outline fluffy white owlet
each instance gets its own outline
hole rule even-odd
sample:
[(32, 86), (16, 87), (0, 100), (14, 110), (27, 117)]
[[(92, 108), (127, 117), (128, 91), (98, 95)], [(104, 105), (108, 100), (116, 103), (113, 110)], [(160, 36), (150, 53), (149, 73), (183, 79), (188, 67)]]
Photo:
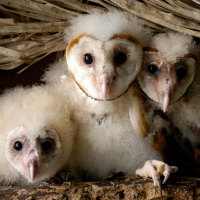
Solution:
[[(150, 40), (151, 34), (149, 30), (137, 22), (136, 18), (126, 13), (114, 11), (116, 12), (94, 13), (76, 18), (71, 21), (72, 25), (66, 31), (66, 37), (69, 42), (66, 52), (67, 66), (64, 60), (54, 64), (44, 77), (47, 83), (54, 84), (59, 88), (63, 87), (63, 92), (65, 92), (75, 110), (74, 111), (78, 126), (78, 133), (72, 155), (74, 166), (85, 179), (99, 179), (113, 172), (123, 171), (130, 174), (143, 165), (145, 161), (153, 159), (162, 159), (153, 149), (148, 140), (141, 136), (146, 134), (145, 120), (142, 114), (142, 105), (137, 87), (134, 82), (137, 75), (140, 69), (143, 55), (142, 46)], [(151, 169), (149, 175), (156, 181), (158, 175), (153, 167), (159, 167), (164, 162), (156, 161), (149, 161), (146, 168), (141, 171), (146, 173), (149, 166)], [(72, 77), (66, 75), (60, 84), (56, 79), (56, 76), (66, 70), (66, 65)], [(166, 164), (166, 175), (170, 170)]]
[(0, 144), (1, 148), (0, 154), (1, 158), (0, 169), (1, 167), (0, 176), (0, 184), (5, 185), (11, 184), (14, 185), (36, 183), (49, 177), (53, 176), (61, 170), (65, 169), (66, 166), (70, 157), (75, 135), (76, 126), (71, 118), (70, 109), (67, 105), (66, 99), (64, 104), (59, 96), (54, 90), (53, 87), (44, 86), (38, 87), (28, 88), (30, 89), (16, 88), (6, 93), (1, 96), (1, 104), (0, 108), (1, 118), (0, 122), (1, 136)]

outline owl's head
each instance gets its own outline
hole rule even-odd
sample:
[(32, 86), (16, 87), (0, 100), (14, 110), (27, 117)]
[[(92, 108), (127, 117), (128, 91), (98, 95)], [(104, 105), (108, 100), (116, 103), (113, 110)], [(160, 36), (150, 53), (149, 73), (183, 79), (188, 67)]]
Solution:
[(104, 13), (94, 12), (88, 15), (78, 17), (71, 21), (72, 25), (66, 32), (69, 44), (66, 50), (66, 58), (69, 71), (77, 84), (87, 96), (97, 100), (112, 100), (119, 97), (125, 93), (135, 79), (140, 69), (142, 61), (143, 52), (141, 43), (146, 43), (151, 34), (150, 31), (140, 24), (138, 22), (136, 18), (123, 12), (115, 11), (113, 12), (106, 12)]
[(32, 183), (39, 180), (43, 177), (46, 172), (47, 174), (50, 167), (55, 163), (62, 151), (60, 139), (56, 131), (52, 129), (42, 129), (37, 132), (32, 132), (31, 134), (30, 129), (23, 126), (18, 126), (11, 130), (8, 134), (6, 139), (5, 150), (5, 155), (9, 162), (16, 170), (22, 174), (22, 176)]
[(141, 88), (148, 97), (159, 104), (162, 110), (165, 112), (170, 104), (179, 100), (185, 93), (192, 82), (194, 78), (196, 69), (196, 58), (194, 54), (196, 47), (192, 37), (186, 35), (175, 33), (166, 33), (162, 34), (158, 34), (153, 38), (151, 47), (146, 47), (143, 52), (144, 54), (142, 67), (140, 72), (138, 76), (138, 81)]

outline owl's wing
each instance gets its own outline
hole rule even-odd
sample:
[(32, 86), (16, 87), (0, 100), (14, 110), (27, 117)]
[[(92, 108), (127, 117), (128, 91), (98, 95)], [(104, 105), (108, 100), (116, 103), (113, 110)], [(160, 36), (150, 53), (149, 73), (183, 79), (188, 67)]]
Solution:
[[(131, 96), (130, 101), (129, 114), (130, 120), (134, 129), (137, 129), (137, 131), (141, 136), (145, 138), (148, 134), (150, 126), (150, 125), (148, 121), (145, 116), (145, 112), (144, 109), (145, 109), (144, 105), (144, 101), (142, 97), (139, 89), (137, 89), (137, 85), (135, 86), (131, 86), (135, 88), (134, 89), (133, 94)], [(131, 89), (133, 90), (132, 88), (129, 89)]]

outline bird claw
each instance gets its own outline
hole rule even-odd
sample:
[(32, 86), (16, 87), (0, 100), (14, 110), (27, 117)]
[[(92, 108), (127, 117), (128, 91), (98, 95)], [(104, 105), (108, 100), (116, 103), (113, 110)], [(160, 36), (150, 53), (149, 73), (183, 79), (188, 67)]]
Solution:
[(151, 177), (153, 180), (155, 186), (158, 186), (160, 193), (162, 197), (162, 190), (160, 176), (164, 175), (164, 179), (162, 183), (163, 184), (167, 181), (170, 175), (170, 174), (174, 173), (178, 171), (178, 168), (174, 166), (170, 166), (165, 163), (161, 161), (155, 160), (150, 160), (146, 162), (143, 168), (139, 169), (136, 170), (136, 175), (142, 176), (145, 177)]
[(73, 177), (73, 173), (72, 170), (69, 170), (65, 171), (61, 171), (59, 174), (59, 175), (62, 179), (64, 181), (68, 181)]
[(76, 172), (77, 171), (75, 171), (71, 169), (66, 169), (68, 170), (64, 170), (60, 172), (59, 172), (58, 176), (64, 181), (73, 181), (78, 182), (82, 181), (80, 177)]

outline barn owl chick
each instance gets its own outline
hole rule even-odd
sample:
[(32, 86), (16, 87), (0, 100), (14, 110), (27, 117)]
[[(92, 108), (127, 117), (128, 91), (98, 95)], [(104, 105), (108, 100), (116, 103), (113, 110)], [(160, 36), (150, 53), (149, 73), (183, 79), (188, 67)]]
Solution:
[[(143, 53), (142, 46), (150, 41), (151, 31), (138, 23), (137, 19), (131, 15), (123, 12), (114, 11), (102, 13), (95, 12), (88, 15), (81, 16), (76, 18), (71, 21), (72, 25), (66, 30), (66, 37), (69, 43), (66, 50), (66, 64), (63, 60), (54, 64), (44, 77), (47, 83), (53, 84), (58, 88), (63, 88), (64, 95), (71, 101), (77, 123), (77, 135), (72, 154), (72, 160), (75, 168), (81, 175), (83, 179), (88, 180), (100, 179), (108, 175), (113, 172), (123, 171), (129, 174), (135, 173), (136, 169), (141, 168), (145, 161), (153, 159), (162, 159), (152, 147), (150, 142), (141, 136), (146, 134), (147, 129), (144, 117), (142, 114), (142, 103), (140, 97), (140, 93), (134, 82), (141, 66)], [(55, 81), (55, 76), (62, 73), (59, 67), (63, 68), (63, 73), (67, 66), (71, 77), (66, 75), (62, 81)], [(154, 163), (150, 162), (150, 166), (155, 169)], [(156, 174), (156, 169), (149, 176)]]
[(144, 53), (143, 64), (140, 72), (138, 76), (138, 81), (141, 88), (148, 97), (157, 103), (160, 108), (165, 112), (166, 112), (169, 105), (179, 100), (185, 93), (192, 82), (194, 78), (196, 69), (196, 59), (194, 54), (195, 48), (195, 44), (192, 37), (186, 35), (174, 33), (166, 33), (154, 36), (151, 46), (144, 48)]
[[(66, 30), (66, 37), (69, 43), (69, 44), (66, 50), (66, 57), (69, 71), (76, 82), (85, 94), (90, 97), (97, 100), (112, 100), (118, 98), (126, 92), (134, 80), (140, 69), (142, 58), (142, 47), (141, 43), (146, 43), (151, 34), (149, 30), (144, 28), (133, 16), (120, 12), (110, 12), (101, 14), (93, 12), (92, 14), (73, 19), (71, 28)], [(146, 34), (140, 34), (144, 30)]]
[(74, 122), (72, 121), (70, 111), (66, 101), (62, 104), (61, 98), (53, 91), (55, 89), (44, 86), (38, 87), (40, 86), (27, 89), (21, 88), (16, 88), (13, 90), (4, 94), (1, 98), (0, 112), (2, 117), (0, 121), (1, 135), (1, 139), (0, 143), (1, 147), (1, 163), (0, 165), (1, 169), (0, 182), (2, 185), (15, 184), (17, 185), (24, 184), (36, 183), (40, 181), (53, 176), (61, 170), (64, 169), (68, 162), (71, 153), (76, 127)]
[(62, 151), (61, 150), (61, 143), (58, 135), (56, 131), (52, 129), (48, 130), (49, 129), (39, 130), (37, 136), (29, 131), (27, 131), (25, 127), (19, 126), (14, 129), (10, 131), (7, 137), (6, 142), (5, 148), (6, 152), (5, 153), (8, 160), (12, 166), (16, 168), (29, 182), (33, 182), (40, 179), (46, 171), (57, 159), (60, 155)]
[[(157, 34), (152, 41), (151, 47), (144, 48), (144, 56), (142, 68), (138, 76), (138, 81), (142, 90), (149, 98), (149, 106), (155, 108), (154, 113), (158, 108), (166, 112), (165, 116), (182, 135), (184, 140), (187, 139), (195, 146), (200, 145), (200, 122), (200, 116), (198, 112), (199, 98), (200, 100), (199, 91), (199, 82), (200, 84), (199, 75), (199, 62), (197, 58), (199, 50), (192, 37), (186, 35), (174, 33)], [(194, 151), (197, 156), (193, 160), (199, 162), (198, 150), (190, 148), (190, 152)], [(188, 149), (187, 145), (183, 145), (182, 145), (182, 149)], [(182, 142), (181, 144), (185, 144), (189, 142)]]

